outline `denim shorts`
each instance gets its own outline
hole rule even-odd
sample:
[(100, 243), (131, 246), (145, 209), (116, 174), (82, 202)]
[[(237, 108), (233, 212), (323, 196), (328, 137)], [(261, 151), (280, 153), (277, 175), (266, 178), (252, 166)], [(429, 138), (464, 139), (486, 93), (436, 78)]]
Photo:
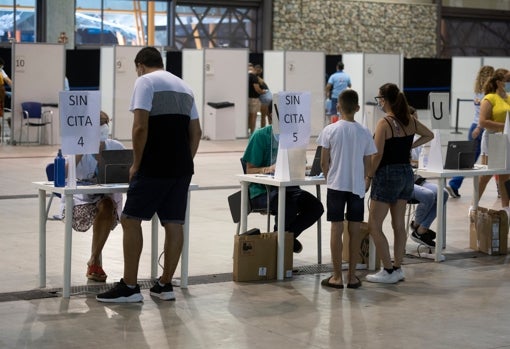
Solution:
[(412, 168), (410, 164), (393, 164), (384, 166), (376, 171), (375, 175), (372, 181), (371, 190), (371, 199), (387, 203), (394, 203), (398, 200), (404, 200), (408, 201), (412, 195), (414, 187), (414, 177)]
[(344, 215), (346, 205), (347, 209), (345, 216), (345, 219), (351, 222), (362, 222), (364, 218), (364, 199), (351, 192), (334, 190), (327, 188), (327, 220), (331, 222), (340, 222), (344, 221)]

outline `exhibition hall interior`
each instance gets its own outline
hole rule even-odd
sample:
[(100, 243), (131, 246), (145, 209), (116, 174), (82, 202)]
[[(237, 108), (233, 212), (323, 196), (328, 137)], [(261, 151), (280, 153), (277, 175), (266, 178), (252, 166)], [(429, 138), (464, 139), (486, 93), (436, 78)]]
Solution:
[[(360, 348), (510, 348), (508, 293), (510, 289), (508, 246), (508, 219), (501, 202), (507, 189), (498, 185), (497, 178), (510, 172), (508, 132), (491, 139), (486, 167), (479, 159), (471, 169), (443, 169), (450, 145), (467, 142), (475, 113), (473, 85), (482, 66), (510, 69), (510, 45), (502, 39), (510, 32), (510, 5), (506, 1), (402, 0), (244, 0), (222, 1), (19, 0), (0, 2), (0, 57), (4, 62), (4, 107), (0, 125), (0, 262), (0, 348)], [(120, 223), (112, 229), (99, 258), (106, 275), (101, 281), (94, 280), (87, 265), (91, 256), (93, 228), (77, 232), (61, 218), (66, 193), (120, 193), (125, 203), (128, 183), (54, 188), (54, 171), (46, 172), (61, 149), (69, 149), (62, 136), (69, 133), (65, 120), (75, 111), (63, 107), (64, 97), (87, 98), (110, 117), (108, 136), (132, 150), (133, 113), (128, 111), (137, 75), (134, 57), (146, 45), (161, 51), (165, 69), (183, 80), (193, 91), (202, 131), (188, 195), (183, 251), (172, 282), (176, 300), (163, 301), (150, 291), (163, 269), (165, 231), (156, 219), (142, 222), (143, 244), (137, 279), (144, 301), (132, 303), (103, 303), (95, 299), (124, 278), (123, 228)], [(448, 198), (429, 228), (437, 234), (433, 247), (414, 237), (417, 202), (408, 202), (405, 213), (406, 239), (402, 266), (405, 276), (395, 283), (369, 282), (366, 277), (380, 270), (382, 264), (364, 223), (355, 271), (362, 285), (356, 288), (347, 285), (347, 241), (341, 265), (346, 286), (339, 289), (323, 283), (334, 271), (331, 250), (331, 223), (327, 218), (328, 185), (321, 175), (305, 175), (318, 160), (316, 152), (322, 130), (334, 121), (327, 109), (327, 83), (341, 61), (360, 100), (354, 119), (372, 134), (385, 113), (378, 108), (379, 87), (386, 83), (396, 84), (417, 112), (418, 119), (434, 133), (434, 140), (427, 146), (428, 168), (417, 166), (415, 172), (442, 190), (437, 199)], [(263, 66), (263, 79), (272, 93), (274, 109), (283, 110), (277, 99), (287, 94), (304, 94), (308, 100), (302, 116), (306, 129), (298, 166), (291, 150), (279, 148), (279, 168), (273, 176), (246, 175), (241, 159), (250, 140), (247, 64)], [(298, 237), (303, 250), (296, 250), (289, 235), (278, 232), (279, 217), (251, 209), (246, 190), (250, 182), (279, 186), (296, 184), (321, 201), (326, 212)], [(382, 228), (394, 258), (393, 226), (389, 213)], [(273, 110), (272, 125), (280, 130), (280, 147), (285, 133), (284, 119)], [(364, 222), (369, 220), (370, 191), (364, 197)], [(462, 185), (452, 193), (451, 177), (463, 177)], [(490, 177), (482, 196), (478, 199), (482, 175)], [(37, 109), (39, 126), (33, 126), (30, 107)], [(259, 115), (254, 129), (264, 127)], [(161, 167), (178, 165), (162, 162)]]

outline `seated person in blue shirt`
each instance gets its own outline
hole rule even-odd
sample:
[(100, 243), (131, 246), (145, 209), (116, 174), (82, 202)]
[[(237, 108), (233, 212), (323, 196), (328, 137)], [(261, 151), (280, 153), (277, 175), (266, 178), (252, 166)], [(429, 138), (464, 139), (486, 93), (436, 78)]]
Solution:
[[(324, 208), (320, 200), (310, 193), (301, 189), (299, 186), (286, 187), (286, 197), (285, 230), (294, 234), (294, 242), (293, 251), (299, 254), (302, 250), (302, 245), (297, 239), (301, 233), (316, 222), (324, 212)], [(265, 174), (274, 173), (276, 160), (276, 156), (278, 151), (278, 141), (272, 130), (272, 124), (268, 126), (258, 129), (253, 133), (244, 152), (243, 159), (246, 163), (246, 174)], [(250, 184), (249, 191), (250, 201), (252, 208), (259, 209), (265, 209), (267, 206), (266, 186), (258, 184)], [(270, 214), (278, 215), (278, 188), (272, 187), (270, 191)]]
[[(113, 194), (77, 194), (73, 196), (73, 214), (72, 225), (73, 229), (80, 232), (84, 232), (88, 230), (92, 227), (92, 242), (91, 255), (87, 264), (87, 268), (86, 277), (91, 280), (105, 283), (107, 276), (102, 267), (101, 256), (102, 251), (111, 231), (117, 226), (122, 210), (122, 193), (115, 193)], [(98, 160), (99, 154), (76, 155), (76, 178), (80, 180), (94, 180), (97, 172)], [(112, 139), (108, 139), (109, 129), (109, 118), (107, 114), (101, 111), (100, 116), (100, 121), (101, 129), (99, 153), (103, 150), (113, 150), (126, 148), (119, 142)]]

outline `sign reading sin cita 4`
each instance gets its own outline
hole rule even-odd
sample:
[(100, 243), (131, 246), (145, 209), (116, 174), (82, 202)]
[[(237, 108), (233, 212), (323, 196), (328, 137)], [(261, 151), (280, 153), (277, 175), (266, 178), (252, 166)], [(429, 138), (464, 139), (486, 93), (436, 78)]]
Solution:
[(64, 154), (92, 154), (97, 153), (99, 149), (100, 109), (100, 91), (61, 91), (59, 94), (59, 107), (62, 144), (62, 150)]

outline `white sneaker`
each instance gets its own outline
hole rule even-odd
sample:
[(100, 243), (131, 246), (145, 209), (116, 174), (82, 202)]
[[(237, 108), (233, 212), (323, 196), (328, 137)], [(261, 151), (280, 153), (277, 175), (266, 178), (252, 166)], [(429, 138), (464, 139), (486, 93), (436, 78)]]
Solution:
[(398, 281), (404, 281), (405, 279), (405, 274), (402, 267), (401, 267), (397, 269), (394, 269), (393, 274), (397, 274), (398, 276)]
[(472, 204), (470, 207), (469, 205), (468, 213), (468, 217), (472, 219), (473, 219), (476, 213), (476, 211), (473, 207)]
[(384, 283), (391, 284), (396, 283), (399, 281), (399, 277), (398, 273), (394, 272), (390, 274), (383, 268), (381, 268), (381, 270), (375, 274), (367, 275), (366, 278), (367, 281), (377, 283)]

